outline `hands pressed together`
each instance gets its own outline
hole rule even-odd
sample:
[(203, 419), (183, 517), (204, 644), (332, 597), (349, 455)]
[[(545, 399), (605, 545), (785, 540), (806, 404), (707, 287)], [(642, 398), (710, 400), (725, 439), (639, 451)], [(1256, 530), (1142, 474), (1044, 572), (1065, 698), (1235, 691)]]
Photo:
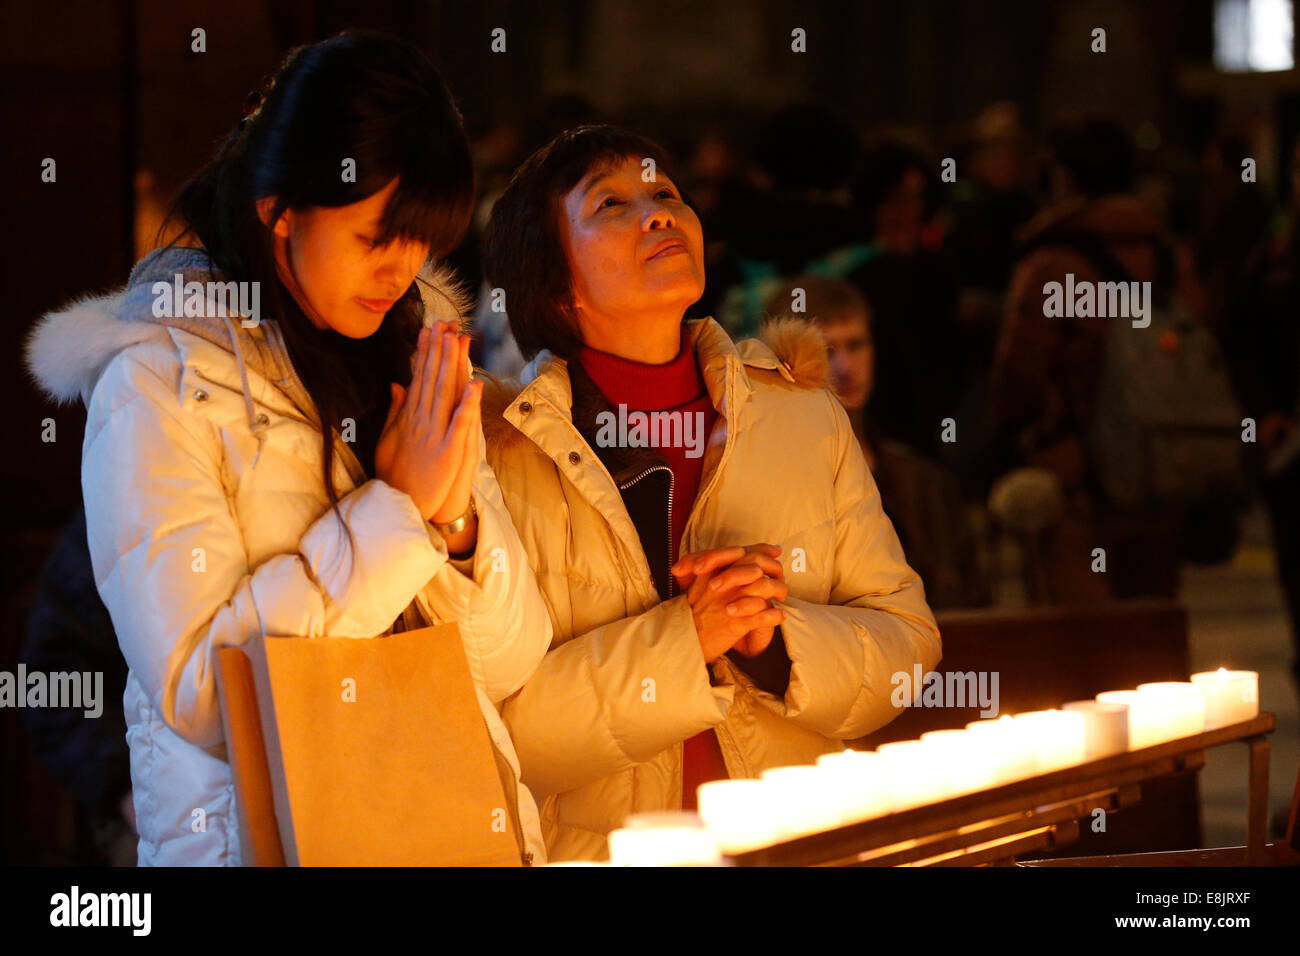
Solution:
[(772, 601), (784, 601), (788, 594), (783, 568), (777, 559), (782, 551), (777, 545), (759, 544), (705, 550), (684, 556), (671, 569), (691, 608), (705, 662), (711, 662), (734, 647), (745, 657), (753, 658), (765, 651), (786, 614), (783, 609), (772, 606)]
[[(469, 510), (471, 481), (479, 460), (482, 381), (470, 381), (469, 336), (459, 335), (454, 324), (439, 322), (435, 328), (421, 329), (410, 387), (393, 384), (391, 406), (375, 451), (376, 477), (410, 496), (425, 520), (438, 524), (450, 523)], [(770, 543), (705, 550), (684, 556), (671, 569), (690, 606), (705, 661), (709, 663), (733, 648), (746, 657), (756, 657), (766, 650), (786, 613), (771, 603), (785, 601), (788, 592), (779, 558), (782, 549)], [(472, 548), (472, 531), (467, 542)]]
[(436, 524), (452, 522), (469, 509), (472, 479), (479, 457), (482, 381), (470, 381), (469, 336), (459, 335), (453, 323), (439, 323), (433, 328), (421, 329), (410, 388), (392, 384), (392, 403), (375, 453), (376, 477), (411, 496), (423, 518)]

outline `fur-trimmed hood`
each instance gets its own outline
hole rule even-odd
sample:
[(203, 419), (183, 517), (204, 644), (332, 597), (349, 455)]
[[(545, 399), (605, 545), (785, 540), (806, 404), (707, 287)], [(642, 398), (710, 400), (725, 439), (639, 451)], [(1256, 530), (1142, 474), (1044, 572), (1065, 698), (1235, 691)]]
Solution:
[[(40, 389), (56, 403), (88, 402), (97, 380), (112, 359), (123, 350), (141, 343), (166, 339), (169, 328), (176, 328), (196, 335), (228, 351), (248, 367), (282, 380), (291, 371), (276, 321), (262, 318), (256, 335), (228, 316), (154, 316), (154, 285), (158, 282), (172, 283), (178, 273), (184, 282), (224, 281), (214, 269), (203, 248), (169, 247), (151, 253), (135, 265), (125, 286), (108, 293), (83, 296), (37, 320), (24, 346), (26, 367)], [(428, 263), (416, 277), (425, 306), (425, 324), (455, 320), (464, 327), (470, 307), (469, 296), (450, 267)]]
[[(824, 337), (815, 324), (797, 318), (779, 317), (768, 321), (762, 327), (757, 338), (744, 339), (732, 345), (746, 367), (777, 372), (787, 382), (804, 389), (829, 387), (829, 368)], [(528, 364), (516, 379), (488, 378), (482, 398), (483, 408), (482, 423), (486, 440), (509, 442), (523, 437), (503, 415), (524, 389), (554, 364), (565, 365), (564, 361), (543, 350)], [(725, 335), (712, 319), (700, 320), (715, 326), (715, 335)]]

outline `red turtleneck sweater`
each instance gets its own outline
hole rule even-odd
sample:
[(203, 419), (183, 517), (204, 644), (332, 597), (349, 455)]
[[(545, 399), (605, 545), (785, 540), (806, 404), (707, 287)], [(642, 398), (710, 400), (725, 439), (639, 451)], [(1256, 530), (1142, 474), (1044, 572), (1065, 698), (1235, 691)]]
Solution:
[[(717, 417), (683, 326), (678, 356), (670, 362), (660, 365), (645, 364), (586, 347), (582, 348), (579, 358), (584, 369), (615, 410), (622, 404), (630, 412), (679, 411), (689, 415), (703, 413), (703, 436), (708, 436)], [(679, 558), (682, 535), (697, 494), (702, 474), (704, 456), (687, 457), (688, 446), (660, 446), (657, 450), (674, 473), (671, 534), (673, 559)], [(728, 776), (716, 736), (710, 729), (684, 741), (683, 808), (696, 809), (696, 787), (709, 780), (724, 779)]]

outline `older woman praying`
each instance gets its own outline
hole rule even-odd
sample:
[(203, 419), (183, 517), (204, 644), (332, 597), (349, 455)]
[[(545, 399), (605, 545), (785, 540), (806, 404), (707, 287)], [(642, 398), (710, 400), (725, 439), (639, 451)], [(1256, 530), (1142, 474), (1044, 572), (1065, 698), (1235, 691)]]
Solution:
[(732, 341), (713, 319), (682, 320), (704, 289), (702, 226), (668, 172), (668, 159), (658, 145), (628, 131), (602, 126), (566, 131), (523, 163), (493, 211), (485, 245), (490, 283), (503, 290), (511, 328), (529, 362), (518, 383), (485, 392), (483, 418), (490, 460), (552, 616), (554, 638), (539, 670), (502, 708), (528, 785), (541, 805), (543, 830), (552, 861), (605, 859), (607, 834), (631, 813), (693, 807), (698, 784), (725, 777), (754, 777), (769, 767), (808, 762), (888, 723), (900, 712), (890, 703), (893, 674), (937, 665), (941, 643), (919, 576), (908, 566), (845, 413), (826, 385), (826, 348), (816, 328), (800, 322), (774, 322), (761, 340)]

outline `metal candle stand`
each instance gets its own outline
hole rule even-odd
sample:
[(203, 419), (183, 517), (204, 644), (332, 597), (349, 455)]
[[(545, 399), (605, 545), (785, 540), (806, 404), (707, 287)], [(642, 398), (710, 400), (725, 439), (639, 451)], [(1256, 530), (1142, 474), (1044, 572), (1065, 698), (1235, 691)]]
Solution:
[(1198, 771), (1205, 763), (1205, 749), (1239, 740), (1249, 748), (1247, 841), (1244, 862), (1250, 865), (1268, 864), (1267, 831), (1269, 744), (1266, 735), (1275, 730), (1274, 714), (1262, 713), (1250, 720), (1128, 752), (1109, 756), (980, 791), (837, 828), (810, 834), (724, 858), (735, 866), (774, 866), (1009, 865), (1021, 854), (1054, 850), (1078, 840), (1080, 822), (1099, 808), (1110, 814), (1139, 802), (1142, 782), (1170, 774)]

